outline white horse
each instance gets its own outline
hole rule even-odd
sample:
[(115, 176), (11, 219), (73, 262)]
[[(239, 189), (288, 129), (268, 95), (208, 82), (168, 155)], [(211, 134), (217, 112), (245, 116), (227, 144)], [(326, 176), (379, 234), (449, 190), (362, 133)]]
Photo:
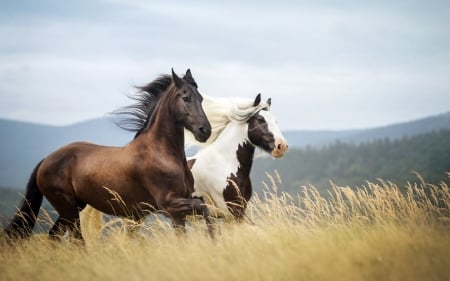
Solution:
[[(205, 97), (202, 104), (213, 128), (212, 135), (205, 144), (197, 144), (202, 148), (188, 161), (194, 177), (194, 197), (200, 197), (214, 205), (221, 215), (226, 216), (230, 214), (239, 219), (243, 217), (246, 206), (252, 195), (252, 187), (250, 175), (256, 146), (274, 157), (282, 157), (288, 149), (288, 145), (278, 126), (275, 117), (270, 111), (271, 99), (266, 102), (261, 101), (261, 97), (259, 93), (254, 100), (250, 100), (223, 98), (222, 99)], [(193, 137), (186, 137), (186, 144), (196, 143)], [(184, 134), (190, 136), (191, 132)]]
[[(194, 177), (194, 187), (195, 191), (191, 196), (202, 198), (209, 204), (217, 208), (211, 208), (211, 212), (217, 216), (226, 217), (233, 217), (239, 220), (244, 216), (246, 206), (252, 195), (252, 187), (250, 175), (256, 146), (276, 158), (282, 157), (288, 149), (288, 145), (277, 124), (276, 119), (270, 110), (271, 100), (262, 101), (259, 93), (254, 100), (237, 98), (215, 98), (203, 95), (204, 99), (202, 105), (212, 128), (212, 133), (206, 143), (198, 143), (189, 131), (185, 130), (185, 142), (187, 146), (195, 145), (199, 147), (198, 152), (187, 160)], [(101, 228), (101, 213), (88, 205), (81, 214), (82, 228), (87, 228), (89, 232), (95, 227), (98, 232)]]

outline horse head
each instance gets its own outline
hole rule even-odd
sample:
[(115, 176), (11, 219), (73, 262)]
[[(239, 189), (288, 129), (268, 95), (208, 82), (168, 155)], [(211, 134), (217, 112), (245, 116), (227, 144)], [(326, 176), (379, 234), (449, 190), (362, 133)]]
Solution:
[(283, 156), (288, 149), (288, 144), (277, 124), (277, 120), (270, 110), (271, 102), (270, 98), (264, 103), (261, 102), (261, 95), (258, 93), (252, 106), (259, 109), (248, 119), (248, 139), (256, 146), (271, 154), (274, 157), (278, 158)]
[(172, 102), (172, 110), (177, 122), (181, 123), (188, 130), (192, 132), (197, 141), (204, 142), (211, 136), (211, 126), (202, 107), (202, 102), (203, 98), (197, 89), (197, 85), (189, 69), (186, 72), (185, 76), (182, 78), (178, 77), (172, 68), (172, 77), (175, 87), (175, 92), (174, 99)]

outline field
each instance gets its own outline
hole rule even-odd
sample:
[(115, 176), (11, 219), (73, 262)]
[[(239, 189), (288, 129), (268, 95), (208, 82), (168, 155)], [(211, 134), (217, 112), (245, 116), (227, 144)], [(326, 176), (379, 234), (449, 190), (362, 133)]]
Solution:
[(213, 240), (208, 237), (203, 220), (191, 220), (186, 234), (177, 234), (165, 219), (154, 218), (132, 231), (117, 220), (110, 221), (103, 229), (101, 234), (87, 234), (85, 245), (68, 241), (59, 242), (49, 241), (45, 235), (34, 235), (30, 240), (9, 244), (4, 239), (0, 240), (0, 280), (7, 280), (450, 280), (450, 192), (447, 184), (432, 185), (426, 183), (419, 178), (417, 183), (408, 183), (405, 194), (394, 184), (380, 180), (356, 189), (336, 186), (331, 183), (329, 196), (321, 196), (313, 186), (300, 188), (298, 196), (294, 197), (282, 192), (280, 179), (269, 177), (264, 196), (253, 198), (247, 211), (248, 219), (242, 223), (217, 221), (217, 237)]

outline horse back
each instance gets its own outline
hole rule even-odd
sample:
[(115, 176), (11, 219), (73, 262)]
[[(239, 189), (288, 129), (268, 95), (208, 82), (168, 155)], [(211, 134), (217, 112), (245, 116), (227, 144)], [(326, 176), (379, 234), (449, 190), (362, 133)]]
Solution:
[[(45, 195), (55, 193), (55, 192), (76, 194), (78, 187), (82, 187), (87, 179), (97, 173), (105, 170), (103, 163), (108, 163), (104, 160), (109, 156), (114, 155), (121, 149), (119, 148), (102, 146), (85, 142), (74, 142), (58, 149), (48, 155), (42, 163), (37, 174), (37, 180), (39, 188)], [(110, 172), (114, 174), (113, 168)], [(114, 167), (114, 165), (109, 166)]]

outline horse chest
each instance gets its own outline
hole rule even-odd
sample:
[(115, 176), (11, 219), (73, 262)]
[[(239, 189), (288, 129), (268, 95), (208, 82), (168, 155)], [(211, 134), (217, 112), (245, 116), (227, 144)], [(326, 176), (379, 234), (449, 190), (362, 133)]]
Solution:
[(218, 150), (211, 146), (212, 150), (207, 148), (199, 152), (196, 156), (196, 160), (192, 168), (192, 172), (194, 177), (194, 187), (195, 191), (192, 195), (211, 199), (213, 204), (226, 213), (228, 209), (224, 197), (224, 192), (229, 184), (229, 179), (234, 177), (237, 174), (240, 164), (235, 151), (231, 152), (228, 150)]
[(227, 154), (209, 153), (205, 150), (204, 157), (201, 155), (197, 155), (196, 161), (192, 169), (192, 171), (195, 181), (194, 186), (196, 190), (207, 192), (223, 192), (227, 184), (227, 180), (229, 177), (237, 172), (239, 166), (239, 162), (236, 156)]

